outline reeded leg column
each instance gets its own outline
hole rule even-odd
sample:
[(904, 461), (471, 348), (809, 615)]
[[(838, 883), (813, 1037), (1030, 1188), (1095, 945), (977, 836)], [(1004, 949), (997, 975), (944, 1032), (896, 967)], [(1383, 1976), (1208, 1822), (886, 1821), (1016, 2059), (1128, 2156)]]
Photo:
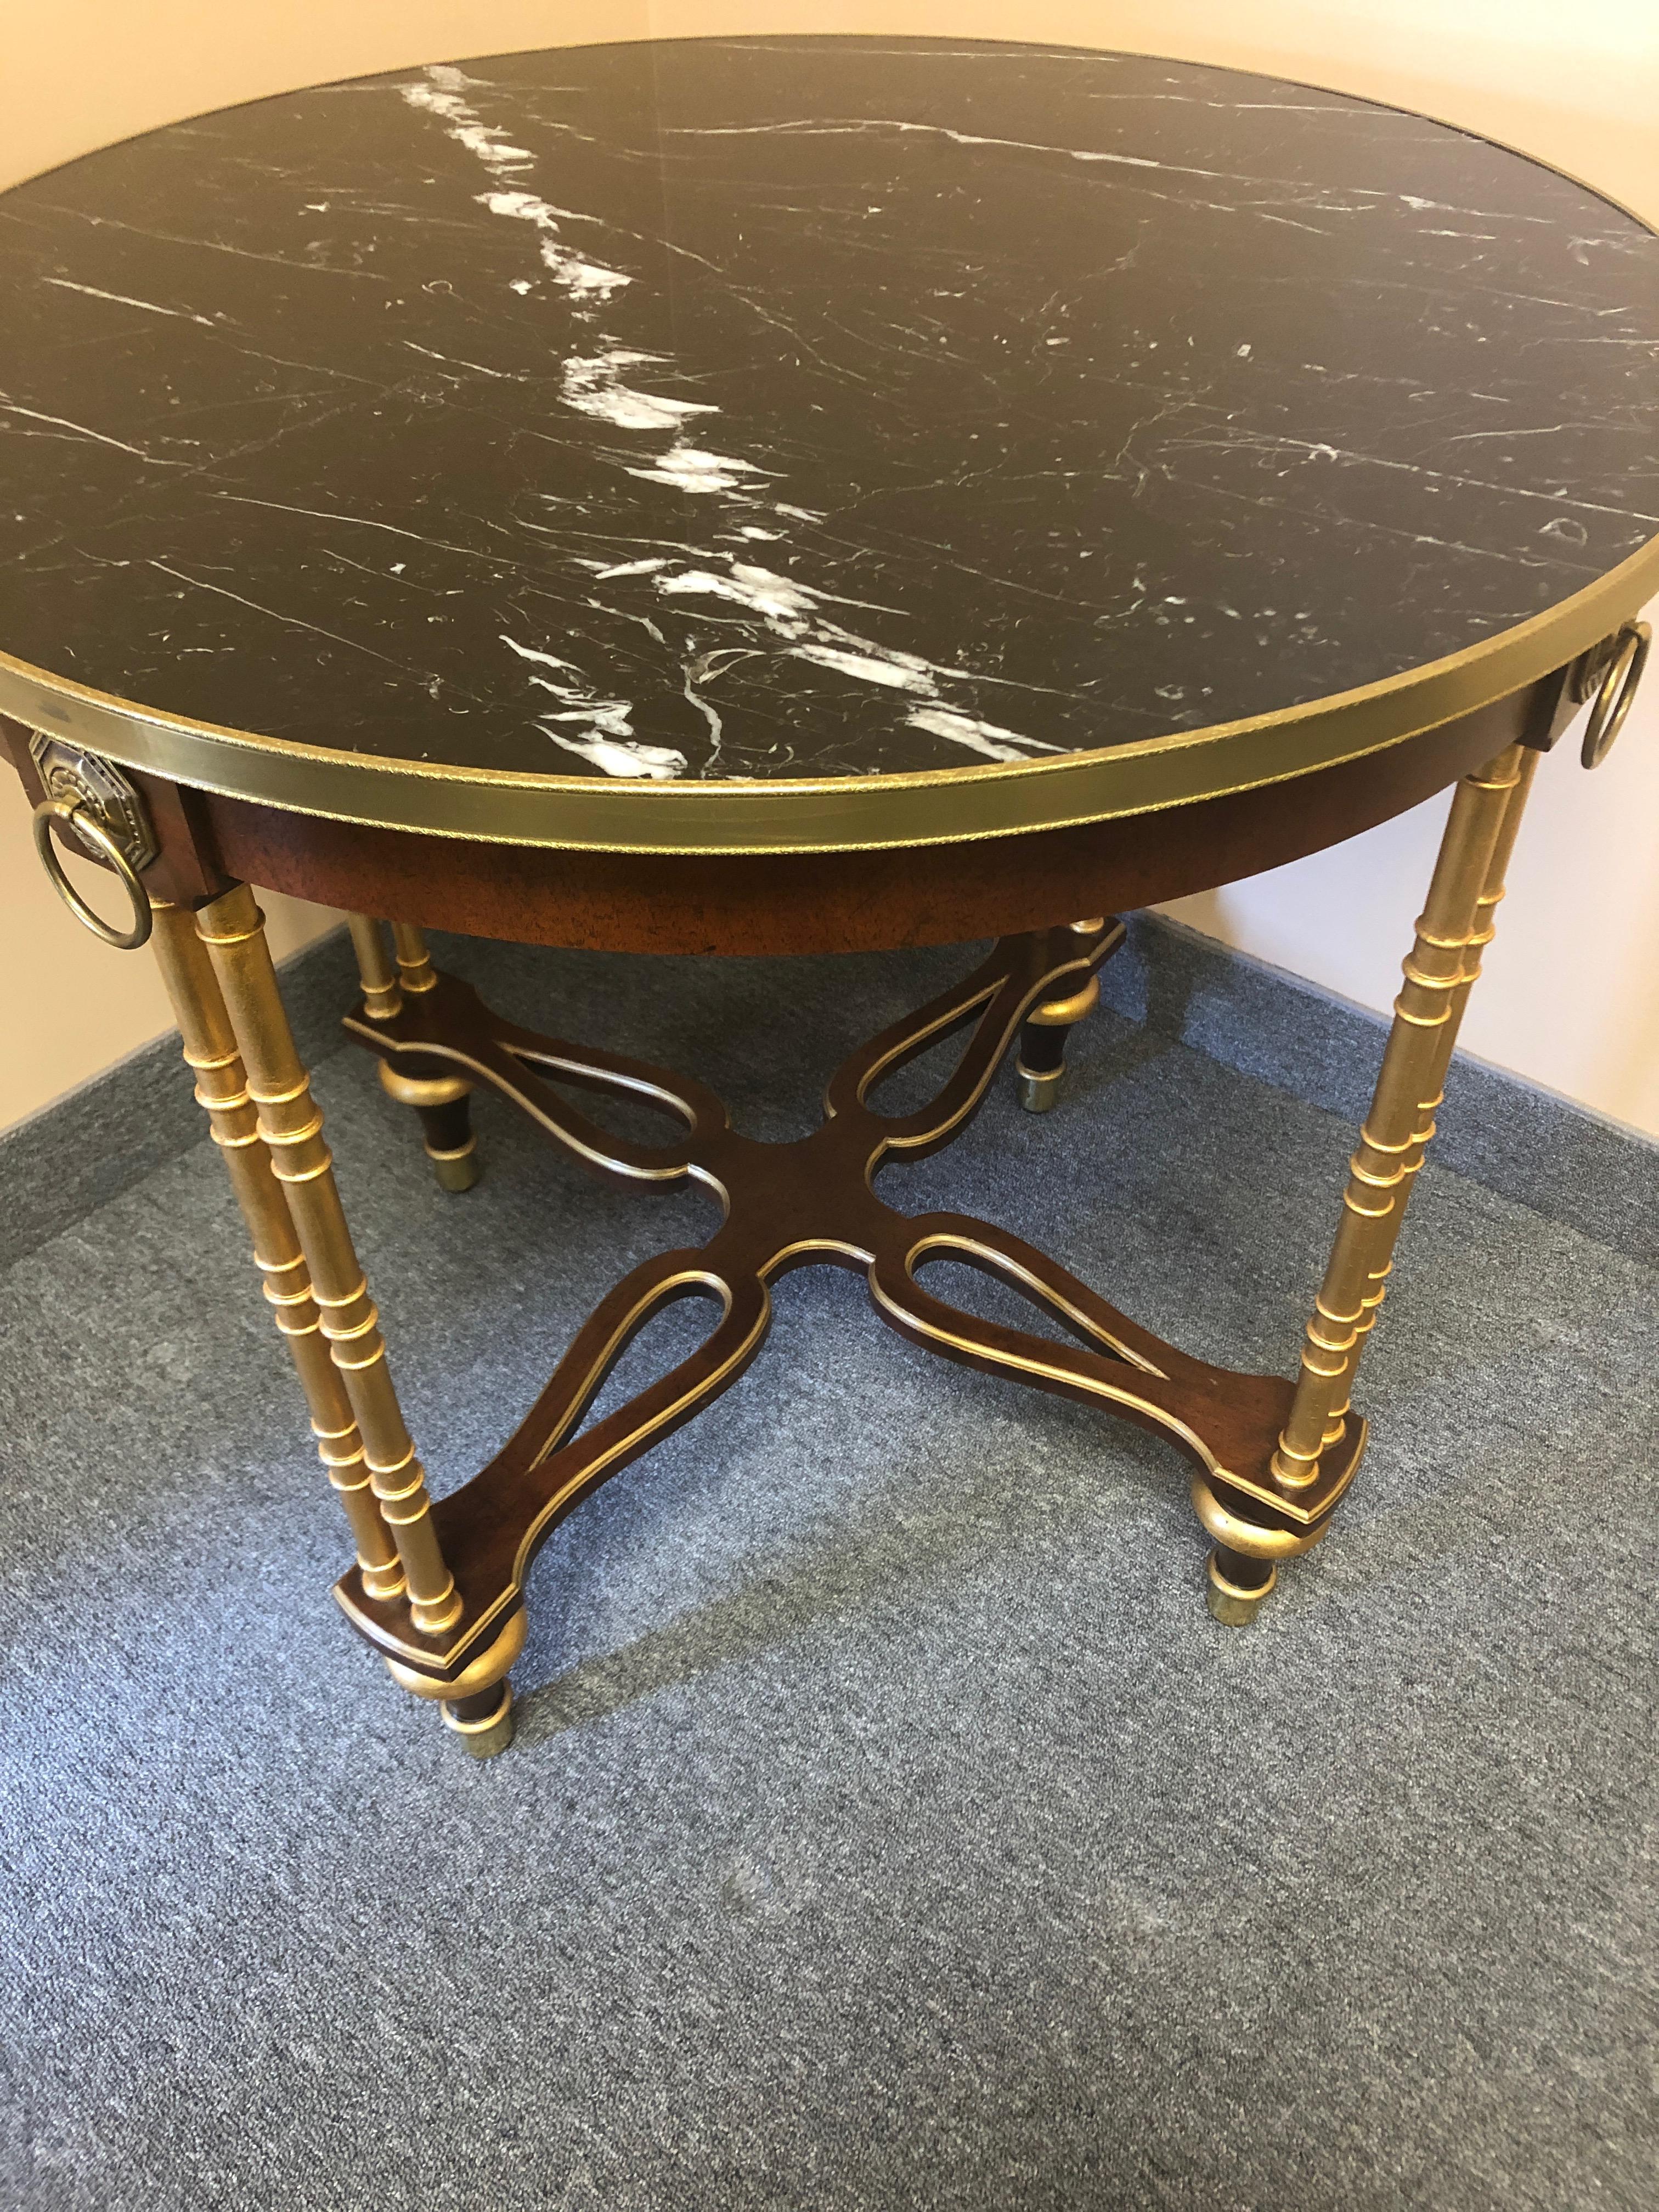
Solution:
[[(422, 1123), (425, 1150), (439, 1184), (448, 1192), (463, 1192), (477, 1182), (480, 1171), (471, 1121), (471, 1085), (435, 1057), (429, 1060), (380, 1062), (380, 1081), (390, 1097), (416, 1111)], [(397, 969), (388, 960), (380, 924), (368, 916), (352, 916), (349, 924), (369, 1018), (387, 1021), (400, 1011), (404, 993), (416, 998), (434, 988), (435, 980), (421, 930), (410, 925), (393, 924)]]
[(289, 1206), (262, 1137), (222, 995), (190, 911), (153, 900), (155, 951), (180, 1030), (185, 1061), (196, 1074), (196, 1097), (204, 1109), (252, 1242), (256, 1264), (307, 1399), (320, 1459), (350, 1522), (365, 1587), (376, 1598), (395, 1598), (406, 1586), (396, 1547), (372, 1492), (361, 1437), (343, 1382), (321, 1334), (318, 1310)]
[[(1417, 927), (1371, 1106), (1353, 1158), (1331, 1255), (1310, 1322), (1291, 1412), (1271, 1462), (1272, 1478), (1281, 1494), (1292, 1499), (1317, 1479), (1322, 1454), (1343, 1436), (1355, 1369), (1382, 1303), (1410, 1191), (1431, 1138), (1457, 1034), (1485, 946), (1495, 934), (1494, 916), (1539, 753), (1516, 744), (1456, 787), (1427, 900)], [(1286, 1546), (1265, 1529), (1258, 1547), (1236, 1524), (1209, 1561), (1209, 1604), (1217, 1618), (1236, 1626), (1251, 1620), (1273, 1584), (1270, 1560)], [(1255, 1590), (1244, 1572), (1253, 1556), (1269, 1562), (1269, 1571)]]
[[(1021, 1105), (1030, 1113), (1048, 1112), (1058, 1102), (1063, 1082), (1065, 1048), (1071, 1030), (1099, 1005), (1100, 986), (1097, 974), (1091, 975), (1082, 988), (1067, 997), (1040, 1004), (1027, 1018), (1022, 1029), (1016, 1071), (1017, 1094)], [(1103, 917), (1071, 924), (1079, 934), (1094, 934), (1104, 927)]]
[(221, 988), (275, 1177), (284, 1188), (329, 1346), (360, 1432), (374, 1494), (398, 1547), (416, 1629), (435, 1635), (460, 1620), (463, 1604), (433, 1529), (423, 1471), (404, 1423), (387, 1365), (377, 1318), (337, 1194), (321, 1121), (291, 1036), (252, 892), (243, 884), (199, 912), (196, 923)]

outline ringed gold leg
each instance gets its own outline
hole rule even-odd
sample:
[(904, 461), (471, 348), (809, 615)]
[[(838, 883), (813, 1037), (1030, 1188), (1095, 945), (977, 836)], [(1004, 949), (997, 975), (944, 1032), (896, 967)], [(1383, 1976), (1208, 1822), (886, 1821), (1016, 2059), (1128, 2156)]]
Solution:
[(241, 884), (198, 913), (196, 924), (221, 988), (276, 1179), (283, 1185), (330, 1348), (360, 1432), (374, 1497), (394, 1539), (407, 1583), (415, 1627), (429, 1634), (443, 1632), (459, 1621), (464, 1607), (433, 1528), (424, 1473), (407, 1430), (390, 1375), (378, 1320), (341, 1206), (321, 1122), (292, 1038), (252, 891)]
[(196, 1097), (205, 1109), (253, 1244), (255, 1261), (307, 1401), (319, 1456), (351, 1525), (365, 1586), (374, 1597), (392, 1598), (404, 1593), (406, 1583), (398, 1552), (372, 1492), (361, 1437), (344, 1387), (324, 1340), (305, 1261), (282, 1186), (274, 1176), (223, 1001), (191, 912), (153, 899), (153, 946), (181, 1032), (185, 1060), (196, 1075)]
[[(1318, 1479), (1322, 1455), (1346, 1433), (1354, 1371), (1382, 1301), (1409, 1194), (1431, 1138), (1456, 1037), (1485, 946), (1495, 934), (1494, 916), (1539, 754), (1515, 744), (1456, 787), (1423, 915), (1419, 920), (1371, 1105), (1355, 1153), (1327, 1270), (1309, 1323), (1291, 1408), (1270, 1462), (1279, 1492), (1291, 1499)], [(1228, 1559), (1272, 1556), (1275, 1545), (1253, 1543), (1246, 1529), (1211, 1559), (1211, 1609), (1223, 1620), (1239, 1617), (1224, 1607), (1237, 1579)]]
[(372, 1020), (385, 1021), (395, 1018), (402, 1009), (402, 998), (398, 975), (388, 957), (380, 922), (366, 915), (353, 915), (347, 918), (368, 1015)]
[[(1414, 1086), (1397, 1073), (1395, 1091), (1384, 1095), (1389, 1072), (1387, 1054), (1352, 1170), (1329, 1268), (1310, 1328), (1298, 1393), (1285, 1433), (1297, 1427), (1316, 1325), (1322, 1339), (1347, 1334), (1340, 1370), (1320, 1379), (1333, 1387), (1323, 1427), (1323, 1443), (1334, 1443), (1349, 1413), (1353, 1372), (1384, 1299), (1394, 1251), (1414, 1179), (1425, 1161), (1461, 1024), (1487, 945), (1496, 937), (1496, 912), (1540, 753), (1519, 746), (1460, 785), (1401, 992), (1396, 1000), (1394, 1031), (1403, 1031), (1401, 1060), (1415, 1051), (1421, 1080)], [(1294, 1490), (1309, 1480), (1308, 1463), (1283, 1442), (1273, 1469), (1281, 1485)], [(1475, 857), (1490, 834), (1492, 842), (1468, 929), (1455, 938), (1447, 926), (1462, 921)], [(1462, 883), (1442, 883), (1455, 830), (1470, 842)], [(1328, 1308), (1348, 1293), (1352, 1328), (1333, 1324)], [(1353, 1310), (1352, 1272), (1334, 1282), (1340, 1260), (1364, 1270)], [(1304, 1449), (1317, 1392), (1308, 1384), (1310, 1404), (1295, 1442)], [(1322, 1364), (1334, 1365), (1338, 1347), (1322, 1341), (1317, 1347)], [(1442, 891), (1436, 932), (1437, 887)], [(1455, 822), (1460, 803), (1467, 822)]]
[[(1098, 974), (1091, 974), (1080, 989), (1063, 998), (1040, 1003), (1027, 1017), (1022, 1030), (1015, 1073), (1018, 1102), (1027, 1112), (1045, 1113), (1058, 1103), (1065, 1076), (1064, 1054), (1069, 1031), (1097, 1008), (1101, 997)], [(1095, 934), (1105, 926), (1103, 918), (1093, 918), (1070, 925), (1080, 934)]]
[[(416, 1110), (422, 1125), (424, 1148), (441, 1188), (460, 1193), (477, 1183), (480, 1171), (470, 1115), (471, 1084), (435, 1056), (417, 1065), (397, 1066), (384, 1058), (380, 1063), (380, 1081), (390, 1097)], [(380, 923), (368, 916), (351, 916), (349, 925), (364, 994), (365, 1010), (371, 1020), (387, 1021), (400, 1012), (404, 995), (418, 998), (436, 987), (422, 932), (410, 924), (393, 924), (397, 970), (388, 962)]]

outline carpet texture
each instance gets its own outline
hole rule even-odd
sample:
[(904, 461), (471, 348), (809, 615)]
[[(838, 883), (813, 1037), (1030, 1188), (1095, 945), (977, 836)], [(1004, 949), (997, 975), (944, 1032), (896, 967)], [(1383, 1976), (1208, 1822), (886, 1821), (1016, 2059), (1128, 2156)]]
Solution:
[[(928, 1358), (880, 1327), (854, 1277), (821, 1268), (782, 1281), (769, 1347), (726, 1397), (578, 1510), (538, 1564), (514, 1751), (474, 1764), (349, 1635), (328, 1593), (347, 1553), (213, 1148), (198, 1144), (15, 1265), (0, 1293), (7, 1671), (0, 1804), (0, 2201), (35, 2212), (337, 2212), (977, 2208), (1651, 2208), (1659, 2148), (1652, 1728), (1656, 1273), (1637, 1257), (1444, 1169), (1425, 1171), (1361, 1390), (1375, 1443), (1334, 1533), (1245, 1632), (1209, 1620), (1183, 1462), (1161, 1442), (1086, 1410)], [(1288, 1368), (1334, 1218), (1351, 1126), (1107, 1008), (1075, 1039), (1066, 1103), (1047, 1120), (1020, 1115), (1008, 1079), (955, 1149), (883, 1181), (896, 1204), (958, 1206), (1019, 1227), (1152, 1328), (1228, 1364)], [(442, 1195), (366, 1057), (342, 1050), (318, 1070), (344, 1189), (434, 1487), (449, 1487), (500, 1443), (588, 1306), (635, 1259), (713, 1226), (708, 1199), (629, 1195), (592, 1184), (492, 1101), (479, 1109), (486, 1179), (463, 1199)], [(447, 953), (523, 1020), (697, 1072), (757, 1136), (804, 1133), (834, 1060), (968, 963), (963, 951), (822, 962), (646, 961), (459, 945)], [(646, 1334), (602, 1407), (694, 1340), (704, 1310), (677, 1307)], [(939, 1287), (994, 1310), (971, 1277)]]
[[(1190, 1045), (1211, 1059), (1352, 1121), (1364, 1115), (1388, 1023), (1380, 1016), (1154, 914), (1128, 915), (1128, 944), (1103, 973), (1105, 1002), (1155, 1035)], [(1645, 1262), (1659, 1251), (1659, 1148), (1654, 1141), (1502, 1070), (1459, 1054), (1451, 1076), (1454, 1111), (1442, 1117), (1437, 1163)], [(115, 1066), (0, 1135), (0, 1270), (3, 1270), (200, 1141), (200, 1112), (178, 1076), (178, 1038), (155, 1039)], [(283, 963), (283, 991), (302, 1053), (309, 1065), (337, 1045), (339, 1012), (358, 988), (344, 926)], [(489, 986), (516, 957), (514, 948), (432, 937)]]

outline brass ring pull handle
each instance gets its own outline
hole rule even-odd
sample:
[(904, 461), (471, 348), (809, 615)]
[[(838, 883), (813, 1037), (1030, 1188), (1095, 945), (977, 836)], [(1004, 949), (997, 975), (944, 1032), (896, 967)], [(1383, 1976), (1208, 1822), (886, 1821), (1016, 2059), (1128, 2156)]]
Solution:
[[(153, 914), (145, 888), (118, 842), (83, 801), (48, 798), (37, 805), (33, 817), (34, 842), (41, 863), (59, 896), (80, 921), (104, 942), (119, 950), (139, 949), (151, 935)], [(54, 824), (59, 824), (98, 850), (118, 875), (133, 905), (133, 926), (125, 933), (100, 917), (82, 898), (65, 874), (53, 837)]]
[(1615, 640), (1613, 655), (1600, 682), (1583, 739), (1581, 757), (1585, 769), (1595, 769), (1605, 759), (1624, 726), (1641, 681), (1651, 647), (1652, 632), (1649, 623), (1638, 622), (1626, 625)]

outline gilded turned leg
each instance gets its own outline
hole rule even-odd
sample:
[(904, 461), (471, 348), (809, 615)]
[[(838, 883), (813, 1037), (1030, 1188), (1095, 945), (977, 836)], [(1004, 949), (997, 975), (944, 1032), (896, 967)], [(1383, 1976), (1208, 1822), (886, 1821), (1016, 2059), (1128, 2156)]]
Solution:
[(365, 1585), (377, 1598), (394, 1598), (405, 1591), (404, 1576), (394, 1542), (374, 1496), (359, 1431), (341, 1376), (331, 1358), (289, 1206), (262, 1137), (222, 994), (190, 911), (152, 900), (154, 948), (180, 1030), (185, 1060), (196, 1075), (196, 1097), (206, 1112), (254, 1247), (255, 1263), (304, 1390), (321, 1461), (350, 1522)]
[[(1067, 996), (1040, 1004), (1027, 1018), (1022, 1029), (1016, 1066), (1017, 1093), (1020, 1104), (1030, 1113), (1048, 1112), (1058, 1102), (1063, 1082), (1065, 1047), (1071, 1030), (1099, 1005), (1100, 986), (1097, 974), (1091, 974), (1081, 988)], [(1071, 924), (1079, 934), (1095, 934), (1105, 926), (1103, 917)]]
[[(396, 1065), (384, 1059), (380, 1063), (380, 1080), (389, 1096), (416, 1111), (422, 1123), (424, 1147), (440, 1185), (448, 1192), (464, 1192), (477, 1182), (480, 1172), (471, 1122), (471, 1085), (436, 1056)], [(404, 994), (417, 997), (434, 988), (435, 981), (422, 931), (409, 924), (393, 924), (397, 968), (388, 959), (380, 923), (368, 916), (351, 916), (349, 925), (364, 994), (365, 1011), (372, 1020), (388, 1021), (399, 1012)]]
[[(253, 893), (243, 884), (200, 911), (196, 924), (221, 989), (274, 1176), (284, 1189), (326, 1339), (361, 1437), (373, 1494), (398, 1549), (416, 1631), (438, 1636), (459, 1622), (464, 1607), (434, 1529), (424, 1476), (392, 1385), (378, 1320), (340, 1203), (321, 1122), (288, 1024)], [(497, 1680), (503, 1679), (514, 1655), (506, 1650)], [(478, 1681), (467, 1686), (471, 1693), (491, 1686)]]
[[(1495, 936), (1495, 911), (1540, 754), (1516, 744), (1458, 785), (1399, 996), (1372, 1103), (1352, 1166), (1328, 1265), (1310, 1321), (1291, 1411), (1270, 1464), (1275, 1488), (1291, 1500), (1318, 1480), (1322, 1455), (1345, 1435), (1355, 1369), (1382, 1303), (1409, 1194), (1431, 1138), (1456, 1037), (1485, 946)], [(1250, 1621), (1273, 1584), (1273, 1559), (1316, 1542), (1325, 1522), (1293, 1543), (1284, 1530), (1252, 1527), (1217, 1508), (1212, 1492), (1199, 1498), (1201, 1516), (1218, 1542), (1209, 1565), (1208, 1602), (1216, 1618), (1234, 1626)]]

